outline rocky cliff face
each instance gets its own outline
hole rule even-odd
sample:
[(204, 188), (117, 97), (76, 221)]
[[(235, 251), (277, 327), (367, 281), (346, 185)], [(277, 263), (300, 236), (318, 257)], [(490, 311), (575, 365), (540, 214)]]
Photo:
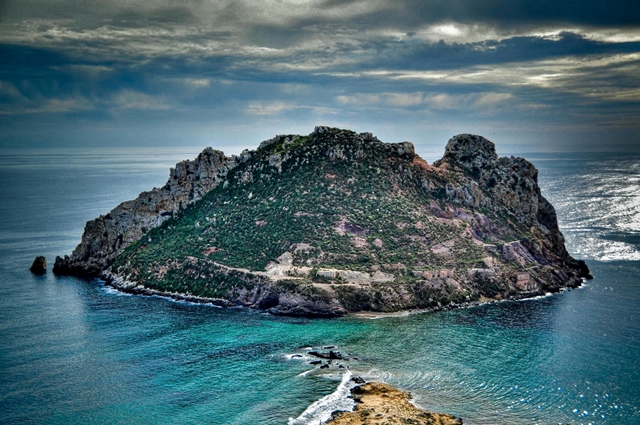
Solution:
[[(554, 207), (542, 196), (538, 183), (538, 171), (530, 162), (518, 157), (498, 157), (494, 144), (481, 136), (464, 134), (456, 136), (449, 140), (442, 159), (435, 162), (434, 166), (449, 170), (462, 172), (469, 178), (468, 183), (462, 186), (447, 188), (447, 193), (453, 201), (471, 207), (484, 206), (507, 215), (519, 225), (529, 227), (533, 237), (543, 245), (533, 247), (537, 253), (536, 260), (548, 263), (568, 256), (564, 244), (564, 239), (558, 227), (557, 218)], [(473, 190), (480, 187), (481, 191)]]
[(70, 256), (56, 257), (53, 272), (59, 274), (70, 274), (84, 276), (96, 276), (111, 265), (117, 254), (134, 242), (139, 240), (145, 233), (161, 224), (201, 198), (224, 181), (229, 171), (236, 167), (241, 158), (235, 156), (227, 157), (221, 152), (207, 147), (195, 160), (182, 161), (172, 168), (167, 183), (161, 188), (142, 193), (134, 200), (123, 202), (107, 214), (86, 223), (81, 242)]
[(335, 316), (357, 311), (394, 311), (421, 308), (435, 309), (483, 300), (528, 297), (579, 285), (583, 277), (589, 277), (587, 266), (567, 254), (554, 209), (539, 191), (536, 167), (522, 158), (498, 157), (494, 144), (477, 135), (457, 135), (448, 142), (443, 158), (430, 165), (416, 154), (412, 143), (383, 143), (369, 133), (358, 133), (318, 126), (310, 136), (284, 135), (263, 142), (256, 151), (246, 151), (239, 157), (226, 158), (222, 153), (208, 149), (193, 162), (178, 163), (165, 187), (141, 195), (137, 200), (123, 203), (107, 215), (88, 223), (81, 243), (71, 256), (56, 260), (56, 272), (102, 276), (121, 290), (144, 294), (159, 294), (222, 305), (241, 305), (277, 314)]

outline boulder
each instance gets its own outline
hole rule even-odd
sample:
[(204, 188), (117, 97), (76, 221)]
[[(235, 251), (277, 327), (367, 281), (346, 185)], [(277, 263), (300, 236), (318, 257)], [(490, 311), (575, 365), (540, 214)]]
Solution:
[(580, 276), (585, 278), (586, 279), (593, 279), (593, 277), (590, 273), (589, 267), (586, 264), (584, 260), (577, 260), (574, 265), (574, 266), (578, 271)]
[(359, 376), (355, 376), (351, 378), (351, 382), (352, 381), (357, 384), (365, 384), (366, 381), (361, 377)]
[(468, 168), (475, 167), (481, 168), (488, 165), (492, 165), (498, 158), (494, 144), (488, 140), (481, 136), (468, 134), (461, 134), (455, 136), (449, 140), (446, 146), (444, 155), (442, 159), (434, 163), (435, 166), (439, 166), (443, 162)]
[(29, 270), (33, 273), (36, 274), (42, 274), (46, 273), (46, 257), (44, 256), (37, 256), (34, 260)]

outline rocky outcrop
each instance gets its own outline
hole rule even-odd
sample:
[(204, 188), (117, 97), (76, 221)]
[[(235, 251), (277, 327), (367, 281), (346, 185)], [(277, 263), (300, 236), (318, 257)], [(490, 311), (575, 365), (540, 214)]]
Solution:
[(37, 256), (34, 260), (29, 270), (33, 273), (36, 274), (42, 274), (46, 273), (46, 266), (47, 268), (46, 258), (43, 256)]
[(330, 420), (324, 423), (328, 425), (360, 425), (376, 423), (383, 424), (449, 425), (463, 425), (463, 420), (452, 415), (430, 412), (417, 407), (411, 403), (412, 396), (385, 383), (371, 382), (351, 388), (351, 395), (356, 404), (353, 412), (335, 412)]
[(178, 163), (170, 171), (169, 179), (163, 187), (142, 193), (134, 200), (123, 202), (108, 213), (86, 223), (81, 242), (70, 256), (56, 257), (53, 272), (57, 274), (70, 274), (84, 276), (96, 276), (111, 265), (117, 254), (134, 242), (140, 240), (146, 232), (160, 225), (168, 219), (177, 215), (185, 208), (200, 199), (208, 192), (223, 182), (229, 171), (236, 167), (239, 162), (247, 159), (246, 155), (226, 157), (223, 153), (208, 147), (193, 161), (188, 160)]
[[(462, 172), (471, 180), (462, 185), (451, 185), (446, 188), (447, 196), (455, 203), (475, 207), (486, 207), (503, 214), (518, 227), (529, 227), (531, 235), (529, 239), (503, 248), (504, 258), (533, 263), (549, 264), (567, 261), (570, 266), (579, 271), (581, 265), (570, 257), (565, 248), (563, 236), (559, 229), (555, 209), (542, 195), (538, 183), (538, 171), (533, 164), (520, 157), (498, 157), (494, 144), (483, 137), (475, 135), (461, 134), (449, 140), (442, 159), (435, 162), (434, 166), (449, 170)], [(586, 277), (588, 273), (581, 273)]]

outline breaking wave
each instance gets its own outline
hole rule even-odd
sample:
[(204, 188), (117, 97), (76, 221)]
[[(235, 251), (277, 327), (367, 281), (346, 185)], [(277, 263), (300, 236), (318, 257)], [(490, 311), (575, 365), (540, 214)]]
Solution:
[(341, 382), (335, 391), (311, 404), (298, 418), (289, 418), (288, 425), (319, 425), (325, 422), (331, 418), (331, 414), (335, 411), (352, 411), (355, 405), (353, 400), (349, 398), (351, 388), (357, 384), (351, 382), (352, 373), (347, 370), (342, 377)]

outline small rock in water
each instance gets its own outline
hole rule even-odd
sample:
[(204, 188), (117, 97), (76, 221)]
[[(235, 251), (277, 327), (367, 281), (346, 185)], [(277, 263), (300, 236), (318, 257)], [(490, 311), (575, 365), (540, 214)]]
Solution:
[(46, 273), (46, 257), (44, 256), (37, 256), (34, 260), (29, 270), (33, 273), (36, 274), (42, 274)]
[(318, 360), (314, 361), (309, 362), (309, 364), (314, 365), (322, 364), (322, 361)]
[(351, 378), (351, 382), (352, 381), (357, 384), (364, 384), (366, 382), (363, 378), (358, 376), (355, 376)]
[(339, 352), (335, 351), (329, 351), (329, 353), (325, 353), (316, 351), (309, 351), (308, 354), (312, 356), (324, 359), (337, 360), (346, 360), (346, 358)]

